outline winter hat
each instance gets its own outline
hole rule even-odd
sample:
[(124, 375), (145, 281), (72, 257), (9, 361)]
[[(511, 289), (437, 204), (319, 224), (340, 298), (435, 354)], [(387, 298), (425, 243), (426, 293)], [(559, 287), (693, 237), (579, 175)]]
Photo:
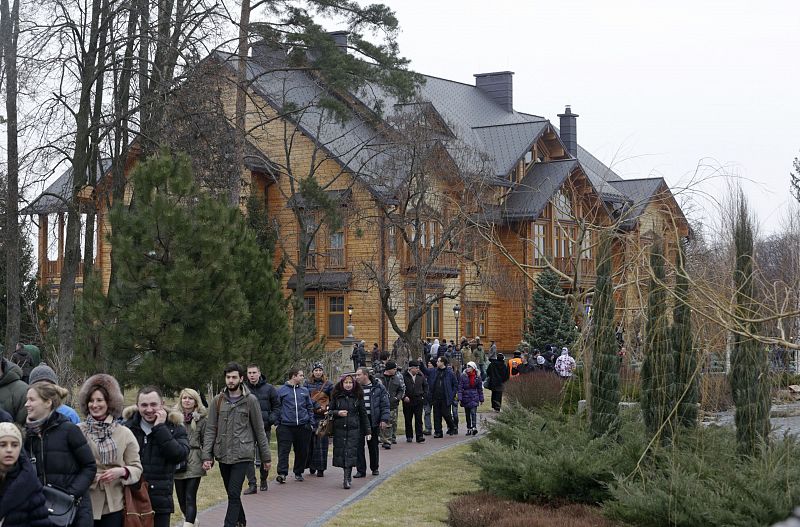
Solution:
[(21, 443), (22, 441), (22, 435), (20, 429), (13, 423), (4, 422), (0, 424), (0, 437), (13, 437)]
[(505, 359), (505, 356), (501, 353), (497, 353), (497, 359), (502, 361), (503, 360)]
[(543, 356), (539, 355), (536, 358), (537, 362), (539, 365), (543, 365), (545, 363), (545, 359)]
[(389, 370), (397, 368), (397, 365), (395, 361), (390, 360), (385, 363), (385, 370)]
[(563, 347), (561, 351), (561, 355), (568, 355), (569, 353), (569, 351), (567, 347)]
[(470, 362), (467, 363), (467, 366), (473, 368), (475, 370), (477, 370), (477, 366), (475, 362), (470, 361)]
[(45, 364), (40, 364), (31, 370), (29, 377), (29, 384), (31, 385), (37, 382), (48, 382), (58, 385), (58, 379), (56, 374), (52, 368)]
[(419, 367), (420, 365), (419, 361), (415, 360), (411, 360), (408, 364), (409, 367)]
[(312, 364), (312, 369), (311, 367), (312, 372), (316, 369), (320, 369), (324, 370), (323, 366), (321, 362), (316, 362)]

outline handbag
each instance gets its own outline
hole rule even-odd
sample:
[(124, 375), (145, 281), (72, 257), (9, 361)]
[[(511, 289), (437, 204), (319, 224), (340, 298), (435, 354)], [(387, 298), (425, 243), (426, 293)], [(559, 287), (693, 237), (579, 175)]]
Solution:
[(59, 488), (55, 487), (50, 484), (46, 484), (43, 488), (43, 493), (45, 500), (45, 504), (48, 511), (50, 523), (57, 527), (67, 527), (72, 525), (77, 513), (77, 506), (81, 498), (77, 499), (72, 495)]
[(155, 513), (153, 510), (147, 489), (148, 487), (147, 482), (142, 478), (137, 484), (124, 486), (124, 510), (125, 516), (124, 523), (124, 527), (153, 527)]
[(324, 419), (319, 423), (316, 432), (317, 436), (321, 438), (327, 436), (333, 436), (333, 417), (330, 415), (326, 415)]

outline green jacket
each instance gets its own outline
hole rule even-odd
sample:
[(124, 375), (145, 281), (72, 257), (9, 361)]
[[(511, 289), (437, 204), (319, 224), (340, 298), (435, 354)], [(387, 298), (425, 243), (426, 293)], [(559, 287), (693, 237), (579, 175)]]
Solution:
[(187, 479), (206, 476), (206, 472), (203, 468), (202, 447), (207, 420), (207, 410), (203, 407), (200, 412), (195, 412), (191, 421), (188, 425), (184, 424), (187, 431), (190, 449), (187, 459), (187, 464), (186, 471), (175, 473), (175, 479)]
[(3, 358), (0, 361), (0, 367), (2, 367), (2, 376), (0, 376), (0, 407), (8, 412), (20, 426), (24, 426), (26, 421), (27, 413), (25, 406), (27, 395), (28, 386), (22, 379), (22, 370), (15, 364)]
[(32, 363), (33, 367), (38, 366), (41, 362), (41, 353), (40, 349), (36, 346), (31, 344), (24, 345), (24, 349), (31, 355), (32, 359)]
[(489, 364), (482, 345), (478, 345), (473, 352), (473, 360), (478, 366), (483, 365), (485, 366)]
[(202, 449), (202, 461), (217, 459), (220, 463), (231, 464), (253, 460), (256, 445), (264, 462), (271, 462), (270, 450), (258, 400), (242, 383), (243, 397), (231, 403), (227, 389), (224, 390), (214, 398), (209, 407)]

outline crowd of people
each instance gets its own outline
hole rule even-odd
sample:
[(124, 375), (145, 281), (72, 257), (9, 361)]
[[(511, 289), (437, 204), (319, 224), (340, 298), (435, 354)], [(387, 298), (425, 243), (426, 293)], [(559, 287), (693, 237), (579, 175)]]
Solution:
[(302, 368), (291, 368), (284, 384), (276, 387), (267, 382), (257, 364), (228, 363), (223, 372), (226, 387), (207, 404), (195, 388), (183, 388), (174, 407), (167, 408), (160, 388), (148, 385), (138, 390), (135, 405), (124, 407), (122, 392), (115, 377), (100, 373), (87, 378), (77, 395), (77, 406), (83, 416), (82, 422), (74, 409), (64, 404), (69, 391), (60, 386), (55, 372), (42, 362), (26, 372), (14, 362), (0, 358), (0, 523), (3, 527), (52, 525), (122, 527), (127, 514), (150, 515), (156, 527), (167, 527), (174, 509), (173, 488), (186, 527), (197, 525), (197, 493), (203, 476), (217, 463), (228, 499), (224, 525), (230, 527), (244, 526), (247, 522), (241, 496), (268, 491), (268, 476), (272, 463), (270, 440), (274, 425), (277, 442), (277, 484), (285, 484), (289, 476), (290, 452), (295, 452), (291, 468), (294, 481), (303, 482), (305, 473), (322, 478), (328, 469), (329, 446), (333, 444), (331, 466), (342, 469), (342, 488), (350, 489), (354, 478), (380, 475), (380, 451), (397, 445), (399, 411), (402, 407), (406, 443), (424, 443), (427, 436), (458, 435), (459, 407), (463, 410), (468, 435), (478, 434), (477, 407), (484, 402), (484, 388), (490, 389), (493, 409), (500, 411), (504, 386), (511, 378), (540, 369), (568, 378), (576, 364), (565, 347), (557, 358), (552, 348), (541, 354), (517, 352), (507, 361), (493, 344), (486, 354), (479, 339), (463, 340), (459, 347), (434, 341), (424, 347), (424, 356), (408, 362), (404, 370), (375, 346), (368, 369), (356, 345), (353, 370), (329, 381), (322, 363), (312, 364), (308, 378)]

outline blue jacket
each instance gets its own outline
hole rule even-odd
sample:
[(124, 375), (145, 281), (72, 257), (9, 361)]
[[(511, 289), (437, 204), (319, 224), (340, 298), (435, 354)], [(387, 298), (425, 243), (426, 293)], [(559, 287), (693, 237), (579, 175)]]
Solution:
[(293, 386), (287, 382), (277, 389), (278, 404), (272, 410), (272, 421), (275, 425), (294, 426), (313, 426), (314, 422), (313, 410), (314, 405), (310, 397), (308, 389), (302, 386)]
[(390, 423), (390, 413), (388, 392), (381, 382), (374, 380), (372, 382), (372, 388), (370, 392), (370, 423), (373, 428), (379, 426), (380, 422)]
[[(442, 370), (444, 373), (444, 381), (443, 385), (445, 399), (448, 403), (454, 400), (458, 390), (458, 381), (455, 374), (451, 368), (447, 367)], [(437, 375), (440, 370), (437, 368), (425, 369), (428, 376), (428, 401), (432, 402), (434, 394), (435, 386)]]

